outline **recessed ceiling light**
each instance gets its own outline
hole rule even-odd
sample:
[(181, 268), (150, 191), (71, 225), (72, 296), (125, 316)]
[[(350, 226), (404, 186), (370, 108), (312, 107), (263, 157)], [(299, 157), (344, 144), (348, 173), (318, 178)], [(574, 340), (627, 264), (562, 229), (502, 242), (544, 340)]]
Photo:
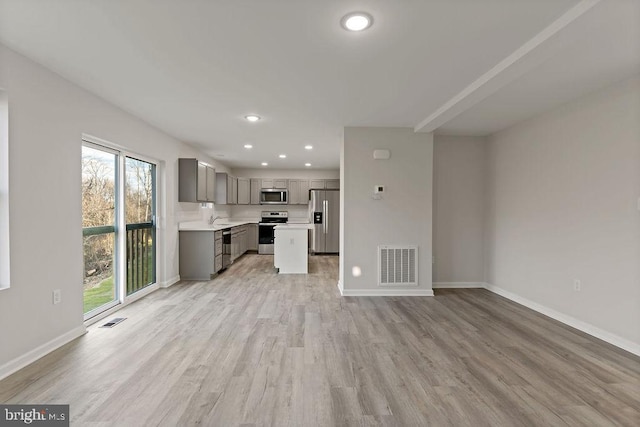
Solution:
[(254, 147), (250, 144), (246, 144), (245, 143), (244, 148), (249, 149), (253, 148)]
[(341, 25), (347, 30), (356, 32), (365, 30), (371, 26), (373, 22), (373, 18), (370, 14), (363, 12), (354, 12), (346, 15), (341, 19)]
[(280, 153), (279, 158), (283, 159), (287, 157), (286, 154), (281, 154)]
[(264, 166), (268, 166), (268, 163), (266, 162), (262, 162), (261, 165)]
[(307, 167), (310, 167), (311, 165), (311, 163), (305, 163), (306, 168)]
[(306, 145), (304, 148), (307, 150), (312, 150), (313, 148), (313, 146), (311, 145)]
[(246, 114), (245, 119), (251, 122), (255, 122), (260, 120), (261, 118), (260, 116), (256, 115), (247, 115)]

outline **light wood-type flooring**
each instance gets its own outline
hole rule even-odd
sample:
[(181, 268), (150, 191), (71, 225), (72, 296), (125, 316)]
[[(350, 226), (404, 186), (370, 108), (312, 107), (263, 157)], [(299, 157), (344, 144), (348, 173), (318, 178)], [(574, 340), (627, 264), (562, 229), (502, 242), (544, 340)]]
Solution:
[(70, 403), (72, 425), (139, 426), (145, 425), (276, 426), (427, 426), (613, 425), (640, 426), (640, 359), (484, 290), (436, 290), (436, 297), (340, 297), (337, 288), (337, 256), (310, 257), (310, 275), (276, 276), (271, 256), (246, 255), (218, 278), (209, 282), (185, 282), (155, 292), (115, 314), (129, 319), (112, 329), (89, 327), (89, 333), (0, 382), (0, 403)]

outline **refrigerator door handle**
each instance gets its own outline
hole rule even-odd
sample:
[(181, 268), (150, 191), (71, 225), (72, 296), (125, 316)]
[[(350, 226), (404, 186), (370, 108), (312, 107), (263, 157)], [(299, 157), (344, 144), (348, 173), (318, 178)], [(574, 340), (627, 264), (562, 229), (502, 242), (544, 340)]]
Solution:
[(327, 234), (328, 234), (328, 219), (329, 205), (328, 200), (324, 200), (325, 209), (324, 218), (324, 233)]

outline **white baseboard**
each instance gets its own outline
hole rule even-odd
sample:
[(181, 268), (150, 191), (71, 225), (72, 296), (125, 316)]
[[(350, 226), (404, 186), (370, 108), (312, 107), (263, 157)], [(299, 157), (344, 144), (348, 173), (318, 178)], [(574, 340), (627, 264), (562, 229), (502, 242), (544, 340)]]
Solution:
[(47, 342), (24, 354), (0, 366), (0, 380), (5, 378), (39, 359), (62, 346), (83, 335), (87, 332), (85, 326), (83, 325), (75, 328)]
[(530, 300), (491, 284), (485, 283), (485, 289), (547, 316), (551, 318), (581, 331), (622, 349), (634, 354), (640, 356), (640, 344), (638, 344), (592, 325)]
[(429, 289), (382, 289), (376, 288), (374, 289), (340, 289), (342, 296), (434, 296), (433, 290)]
[(177, 275), (165, 281), (159, 283), (160, 287), (163, 288), (167, 288), (179, 282), (180, 281), (180, 277), (181, 276)]
[(485, 288), (485, 282), (433, 282), (432, 287), (434, 289), (453, 289), (474, 288)]
[(337, 282), (337, 286), (339, 290), (341, 295), (343, 295), (344, 289), (341, 281), (340, 280)]

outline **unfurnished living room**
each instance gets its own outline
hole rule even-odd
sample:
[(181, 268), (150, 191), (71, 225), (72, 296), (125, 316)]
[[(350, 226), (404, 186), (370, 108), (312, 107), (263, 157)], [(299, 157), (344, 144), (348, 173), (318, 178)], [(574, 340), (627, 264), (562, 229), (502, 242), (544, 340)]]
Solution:
[(322, 0), (0, 0), (0, 425), (128, 426), (640, 426), (640, 0)]

